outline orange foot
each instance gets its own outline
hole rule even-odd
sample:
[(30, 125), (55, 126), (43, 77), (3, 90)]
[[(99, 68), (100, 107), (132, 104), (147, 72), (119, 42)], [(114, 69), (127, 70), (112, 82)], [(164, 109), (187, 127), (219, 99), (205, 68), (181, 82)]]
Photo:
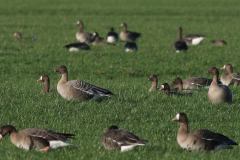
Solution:
[(43, 153), (48, 152), (48, 151), (50, 148), (48, 145), (45, 150), (44, 149)]

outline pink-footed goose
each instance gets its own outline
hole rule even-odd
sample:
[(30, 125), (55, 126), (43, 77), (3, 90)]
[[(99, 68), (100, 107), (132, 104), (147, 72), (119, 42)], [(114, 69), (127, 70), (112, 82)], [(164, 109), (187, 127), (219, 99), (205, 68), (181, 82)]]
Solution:
[(229, 138), (221, 134), (212, 132), (212, 131), (202, 129), (191, 132), (188, 131), (188, 121), (187, 117), (185, 113), (178, 113), (175, 118), (172, 119), (172, 121), (179, 121), (180, 123), (180, 127), (177, 136), (177, 141), (181, 148), (185, 149), (183, 150), (192, 151), (192, 150), (199, 151), (205, 151), (203, 150), (212, 151), (218, 151), (222, 149), (232, 149), (232, 146), (230, 145), (237, 145), (239, 144), (235, 142)]
[(115, 31), (114, 33), (114, 29), (115, 28), (111, 27), (109, 32), (107, 33), (106, 38), (107, 42), (112, 43), (116, 42), (117, 40), (118, 42), (118, 35)]
[(183, 92), (199, 92), (199, 90), (187, 89), (183, 89), (183, 82), (181, 78), (180, 77), (176, 77), (171, 83), (172, 83), (171, 88), (178, 88), (178, 91)]
[(126, 130), (119, 129), (117, 126), (113, 125), (111, 126), (110, 126), (107, 132), (103, 134), (102, 138), (101, 139), (102, 145), (108, 150), (119, 150), (122, 152), (127, 151), (132, 149), (136, 146), (144, 146), (149, 141), (140, 138), (131, 132), (130, 132)]
[(185, 36), (184, 40), (187, 44), (188, 45), (197, 45), (201, 43), (203, 39), (207, 38), (206, 37), (198, 34), (190, 34), (186, 36)]
[(231, 64), (227, 64), (225, 65), (220, 69), (226, 69), (227, 71), (226, 73), (222, 74), (221, 79), (220, 79), (222, 83), (222, 84), (227, 85), (233, 85), (235, 86), (240, 85), (240, 73), (233, 73), (233, 68)]
[(76, 38), (79, 42), (84, 43), (89, 43), (94, 41), (94, 39), (92, 37), (92, 33), (84, 32), (83, 31), (83, 22), (81, 21), (77, 21), (76, 25), (79, 25), (80, 27), (77, 33), (76, 34)]
[(188, 50), (188, 46), (186, 42), (182, 39), (182, 29), (180, 26), (179, 31), (179, 39), (176, 40), (173, 46), (173, 50), (176, 52), (180, 52), (182, 50), (186, 50), (184, 51)]
[[(184, 80), (183, 81), (183, 88), (186, 89), (191, 89), (203, 87), (207, 87), (208, 89), (208, 85), (209, 87), (212, 81), (212, 79), (205, 78), (199, 77), (191, 77), (189, 78), (188, 78)], [(218, 83), (222, 83), (220, 82), (218, 81)]]
[(213, 80), (209, 88), (209, 90), (207, 96), (209, 101), (213, 103), (226, 103), (224, 102), (231, 103), (232, 101), (232, 93), (230, 89), (227, 86), (223, 85), (218, 85), (217, 80), (218, 80), (219, 72), (217, 68), (216, 67), (212, 67), (205, 73), (209, 73), (213, 75)]
[(120, 34), (120, 36), (119, 36), (122, 41), (134, 41), (138, 39), (141, 35), (141, 33), (134, 32), (130, 31), (127, 30), (127, 24), (125, 23), (123, 23), (119, 26), (124, 28), (123, 29), (123, 30)]
[(92, 85), (83, 81), (75, 80), (68, 81), (68, 73), (67, 69), (64, 65), (60, 65), (56, 70), (53, 71), (62, 74), (62, 78), (60, 80), (57, 85), (57, 90), (60, 95), (64, 98), (70, 100), (86, 100), (90, 99), (95, 100), (102, 96), (112, 97), (109, 95), (113, 95), (114, 94), (110, 91), (99, 87), (94, 85)]
[(16, 34), (15, 32), (13, 36), (18, 37), (16, 38), (20, 40), (21, 39), (29, 39), (33, 40), (36, 39), (36, 36), (28, 37), (22, 37), (22, 34), (20, 32), (16, 32)]
[(46, 152), (50, 149), (55, 149), (61, 147), (72, 145), (74, 145), (65, 141), (69, 138), (73, 138), (74, 134), (67, 134), (63, 133), (55, 132), (51, 130), (45, 130), (34, 128), (30, 128), (22, 130), (18, 132), (14, 126), (10, 125), (7, 125), (0, 128), (0, 140), (6, 135), (9, 133), (9, 136), (12, 143), (19, 148), (27, 150), (34, 149), (38, 151), (41, 151)]

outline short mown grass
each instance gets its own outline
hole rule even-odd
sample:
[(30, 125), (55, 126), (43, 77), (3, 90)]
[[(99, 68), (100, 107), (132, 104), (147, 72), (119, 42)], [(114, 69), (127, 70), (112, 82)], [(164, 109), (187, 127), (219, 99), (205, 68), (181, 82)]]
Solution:
[[(43, 154), (35, 151), (25, 151), (17, 148), (10, 141), (9, 136), (4, 137), (0, 143), (0, 159), (168, 159), (239, 159), (240, 153), (239, 147), (235, 146), (233, 150), (224, 150), (215, 153), (201, 152), (186, 152), (177, 144), (176, 137), (179, 124), (170, 120), (179, 112), (185, 112), (189, 119), (191, 131), (198, 129), (207, 129), (224, 134), (237, 142), (240, 141), (239, 107), (240, 101), (240, 88), (230, 86), (233, 96), (233, 104), (211, 104), (207, 99), (207, 89), (202, 89), (201, 93), (195, 93), (189, 97), (165, 97), (162, 92), (147, 92), (152, 84), (147, 80), (151, 74), (156, 74), (159, 79), (159, 86), (164, 82), (170, 83), (176, 76), (184, 79), (195, 76), (210, 78), (213, 77), (205, 72), (211, 67), (215, 66), (219, 68), (228, 63), (232, 63), (235, 72), (240, 72), (239, 57), (240, 59), (239, 37), (238, 33), (240, 28), (239, 13), (240, 4), (238, 0), (222, 1), (216, 0), (210, 1), (206, 0), (162, 1), (157, 0), (143, 1), (129, 1), (125, 0), (117, 1), (104, 0), (100, 1), (95, 0), (81, 1), (47, 1), (13, 0), (9, 1), (0, 1), (1, 28), (0, 37), (0, 80), (1, 84), (0, 97), (0, 126), (10, 124), (15, 126), (19, 130), (30, 128), (52, 129), (56, 131), (76, 134), (76, 140), (68, 140), (77, 146), (63, 148)], [(137, 42), (140, 51), (126, 54), (123, 49), (125, 42), (118, 42), (120, 46), (91, 46), (91, 51), (70, 52), (62, 47), (67, 44), (76, 42), (75, 35), (79, 27), (73, 24), (81, 19), (84, 23), (84, 30), (90, 32), (97, 32), (104, 38), (110, 27), (114, 27), (119, 34), (122, 29), (118, 26), (125, 21), (128, 25), (128, 29), (134, 31), (142, 33), (141, 37)], [(50, 90), (55, 90), (61, 75), (52, 71), (60, 65), (66, 65), (69, 72), (69, 80), (79, 79), (110, 90), (115, 94), (112, 98), (103, 98), (98, 101), (67, 101), (58, 94), (42, 94), (43, 83), (37, 82), (38, 77), (45, 74), (49, 76), (51, 81)], [(126, 129), (149, 141), (147, 145), (125, 153), (105, 150), (101, 144), (100, 137), (112, 123), (123, 129)], [(189, 46), (189, 51), (178, 53), (173, 52), (172, 45), (178, 37), (178, 29), (181, 25), (184, 35), (195, 33), (201, 34), (207, 37), (200, 46)], [(33, 41), (29, 40), (16, 40), (12, 35), (18, 31), (25, 37), (36, 35), (37, 39)], [(210, 41), (216, 39), (223, 39), (229, 42), (227, 46), (219, 47), (213, 46)], [(221, 70), (220, 74), (226, 72)]]

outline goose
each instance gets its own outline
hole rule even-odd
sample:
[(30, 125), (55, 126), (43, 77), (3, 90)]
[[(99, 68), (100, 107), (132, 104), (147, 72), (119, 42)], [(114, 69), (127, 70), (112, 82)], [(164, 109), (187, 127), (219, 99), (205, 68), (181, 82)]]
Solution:
[(183, 81), (183, 88), (185, 89), (189, 88), (188, 89), (198, 88), (201, 87), (205, 87), (210, 86), (210, 85), (212, 81), (212, 79), (205, 78), (199, 77), (191, 77), (189, 78), (188, 78), (184, 80)]
[(16, 32), (16, 34), (15, 32), (13, 36), (17, 37), (17, 39), (29, 39), (33, 40), (36, 39), (36, 36), (28, 37), (23, 38), (21, 33), (20, 32)]
[(176, 77), (171, 83), (173, 83), (171, 86), (171, 88), (178, 88), (178, 91), (183, 92), (199, 92), (199, 90), (187, 89), (183, 89), (183, 82), (181, 78), (180, 77)]
[(228, 43), (224, 40), (212, 40), (213, 45), (218, 46), (228, 45), (226, 44)]
[(221, 79), (222, 84), (227, 85), (233, 85), (235, 86), (240, 85), (240, 73), (233, 73), (233, 68), (231, 64), (227, 64), (225, 65), (220, 69), (225, 69), (228, 71), (222, 75), (220, 81)]
[(98, 32), (94, 32), (96, 33), (93, 33), (92, 38), (94, 38), (95, 39), (93, 43), (91, 44), (94, 45), (115, 45), (110, 43), (104, 42), (99, 42), (99, 36)]
[(131, 132), (126, 130), (119, 129), (118, 126), (114, 125), (113, 125), (109, 127), (108, 131), (103, 134), (101, 140), (102, 145), (108, 150), (119, 150), (122, 152), (127, 151), (132, 149), (136, 146), (144, 146), (149, 141), (140, 138)]
[(108, 32), (106, 36), (107, 42), (112, 43), (116, 42), (117, 40), (118, 42), (118, 35), (115, 31), (114, 33), (114, 29), (115, 28), (111, 27), (109, 32)]
[(148, 80), (148, 81), (152, 81), (152, 85), (150, 89), (148, 90), (151, 91), (156, 91), (160, 89), (158, 88), (157, 87), (158, 83), (158, 79), (156, 75), (154, 74), (152, 75), (151, 75), (149, 79)]
[(134, 42), (126, 42), (125, 46), (124, 47), (125, 52), (130, 52), (139, 50), (138, 49), (138, 47), (136, 43)]
[(213, 80), (209, 88), (209, 90), (207, 96), (209, 101), (213, 103), (226, 103), (224, 102), (231, 103), (232, 101), (232, 93), (230, 89), (227, 86), (223, 85), (218, 85), (217, 80), (218, 80), (219, 72), (217, 68), (216, 67), (212, 67), (205, 73), (209, 73), (213, 75)]
[(41, 151), (46, 152), (50, 149), (55, 149), (61, 147), (73, 145), (73, 144), (68, 143), (66, 140), (69, 138), (73, 138), (74, 134), (69, 134), (56, 132), (51, 130), (45, 130), (34, 128), (30, 128), (22, 130), (18, 132), (14, 126), (10, 125), (5, 125), (0, 128), (0, 140), (6, 135), (9, 133), (9, 136), (12, 143), (19, 148), (27, 150), (34, 149), (38, 151)]
[(90, 50), (90, 48), (88, 44), (84, 43), (71, 43), (73, 44), (69, 44), (65, 46), (64, 47), (68, 49), (69, 49), (70, 52), (74, 51), (83, 50)]
[(165, 94), (165, 95), (169, 95), (167, 96), (172, 95), (185, 96), (192, 95), (192, 93), (188, 93), (182, 94), (175, 92), (170, 92), (170, 87), (168, 83), (163, 83), (161, 88), (158, 90), (163, 90)]
[(190, 34), (186, 36), (185, 36), (184, 40), (187, 44), (188, 45), (197, 45), (201, 43), (203, 39), (204, 40), (206, 37), (203, 36), (198, 34)]
[(94, 41), (95, 40), (90, 37), (92, 37), (92, 33), (84, 32), (83, 31), (83, 22), (81, 21), (76, 21), (78, 22), (74, 24), (81, 26), (80, 27), (78, 31), (76, 34), (76, 38), (79, 42), (84, 43), (89, 43)]
[(182, 29), (180, 26), (179, 31), (179, 39), (176, 40), (173, 46), (174, 51), (176, 52), (180, 52), (182, 50), (186, 50), (184, 51), (188, 50), (188, 48), (187, 44), (182, 38)]
[(184, 150), (191, 151), (195, 150), (196, 151), (205, 151), (203, 150), (212, 151), (218, 151), (222, 149), (230, 149), (234, 148), (230, 145), (237, 145), (239, 144), (235, 142), (229, 138), (219, 133), (215, 133), (211, 131), (203, 129), (190, 132), (188, 130), (188, 121), (187, 117), (185, 113), (178, 113), (175, 118), (172, 119), (172, 121), (176, 121), (180, 122), (180, 127), (177, 136), (177, 141), (180, 147), (184, 149)]
[(96, 100), (100, 97), (103, 96), (112, 97), (109, 95), (113, 95), (114, 94), (110, 91), (99, 87), (94, 85), (92, 85), (83, 81), (75, 80), (68, 81), (68, 72), (66, 66), (62, 65), (55, 70), (53, 71), (62, 74), (62, 78), (60, 80), (57, 85), (57, 90), (60, 95), (64, 98), (68, 100), (87, 100), (89, 99)]
[(141, 35), (141, 33), (134, 32), (130, 31), (127, 30), (127, 24), (125, 23), (123, 23), (119, 26), (124, 28), (123, 29), (123, 30), (120, 34), (120, 36), (119, 36), (122, 41), (134, 41), (138, 39)]
[(49, 91), (50, 87), (50, 79), (47, 75), (43, 75), (36, 81), (40, 81), (44, 82), (44, 87), (42, 91), (40, 92), (43, 93), (47, 93), (52, 92), (50, 93), (55, 92), (57, 91)]

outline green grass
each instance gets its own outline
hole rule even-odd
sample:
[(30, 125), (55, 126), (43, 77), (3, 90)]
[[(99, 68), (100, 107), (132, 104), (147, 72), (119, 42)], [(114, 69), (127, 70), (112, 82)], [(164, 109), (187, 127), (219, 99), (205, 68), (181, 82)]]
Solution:
[[(0, 80), (1, 84), (0, 97), (0, 126), (8, 124), (14, 125), (19, 130), (32, 127), (44, 129), (48, 128), (60, 132), (76, 133), (76, 140), (68, 140), (77, 146), (63, 148), (43, 154), (41, 152), (31, 151), (27, 152), (16, 147), (11, 143), (8, 135), (0, 143), (0, 159), (155, 159), (239, 159), (240, 151), (236, 145), (233, 150), (223, 150), (216, 153), (200, 152), (187, 152), (178, 146), (176, 139), (179, 124), (171, 121), (178, 112), (184, 112), (188, 115), (191, 131), (198, 129), (207, 129), (224, 134), (237, 142), (240, 142), (239, 133), (240, 129), (239, 118), (240, 88), (229, 86), (233, 94), (233, 104), (212, 104), (207, 101), (207, 89), (190, 97), (164, 97), (162, 93), (148, 92), (151, 84), (147, 79), (152, 74), (156, 74), (159, 79), (159, 85), (165, 82), (169, 83), (176, 77), (186, 78), (195, 76), (211, 78), (212, 76), (205, 73), (209, 68), (215, 66), (219, 68), (228, 63), (233, 64), (235, 72), (240, 72), (239, 56), (239, 37), (238, 33), (240, 29), (239, 12), (240, 4), (238, 0), (222, 1), (216, 0), (210, 1), (206, 0), (162, 1), (157, 0), (143, 1), (131, 1), (125, 0), (117, 1), (103, 0), (105, 1), (90, 0), (82, 2), (78, 1), (48, 1), (13, 0), (9, 1), (0, 1), (1, 30), (0, 35)], [(115, 94), (111, 99), (104, 98), (98, 102), (86, 101), (81, 102), (64, 100), (59, 94), (40, 94), (44, 84), (36, 81), (42, 75), (47, 74), (51, 80), (51, 90), (55, 90), (61, 75), (53, 72), (59, 65), (66, 65), (69, 72), (69, 80), (79, 79), (108, 89)], [(84, 30), (90, 32), (98, 32), (103, 38), (111, 26), (120, 34), (121, 29), (119, 25), (125, 21), (128, 25), (129, 30), (141, 32), (142, 36), (137, 42), (140, 51), (133, 53), (127, 53), (123, 51), (124, 42), (119, 42), (121, 46), (92, 46), (90, 51), (70, 52), (62, 47), (76, 41), (75, 35), (79, 27), (73, 24), (82, 19), (84, 23)], [(118, 125), (121, 129), (126, 129), (149, 141), (147, 145), (125, 153), (114, 151), (108, 151), (103, 148), (100, 141), (102, 135), (111, 124)], [(207, 38), (200, 46), (190, 46), (188, 52), (174, 53), (172, 47), (173, 43), (178, 37), (178, 30), (179, 26), (183, 27), (183, 36), (192, 33), (204, 34)], [(36, 35), (36, 41), (18, 40), (11, 36), (18, 31), (25, 37)], [(228, 46), (220, 47), (212, 46), (210, 39), (224, 39), (228, 42)], [(220, 74), (225, 72), (220, 70)]]

